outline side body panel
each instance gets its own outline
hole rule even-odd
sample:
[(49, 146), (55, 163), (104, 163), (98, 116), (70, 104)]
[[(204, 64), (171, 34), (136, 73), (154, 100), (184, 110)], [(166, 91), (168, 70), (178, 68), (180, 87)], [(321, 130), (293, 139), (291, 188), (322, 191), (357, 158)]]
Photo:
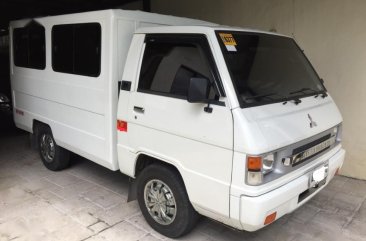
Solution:
[[(110, 130), (111, 112), (109, 94), (109, 84), (112, 78), (113, 67), (110, 54), (113, 43), (113, 25), (110, 21), (110, 16), (105, 13), (100, 14), (68, 17), (61, 17), (55, 18), (51, 17), (34, 19), (45, 28), (46, 51), (46, 66), (44, 70), (40, 70), (15, 66), (13, 59), (13, 46), (10, 47), (11, 55), (11, 80), (14, 105), (14, 119), (17, 126), (32, 133), (33, 119), (48, 124), (51, 128), (57, 144), (92, 160), (97, 163), (113, 170), (117, 169), (116, 162), (113, 162), (113, 153), (110, 149), (113, 135)], [(55, 72), (52, 67), (52, 27), (59, 24), (90, 23), (99, 23), (101, 27), (101, 59), (100, 74), (97, 78), (58, 72)], [(30, 21), (27, 20), (12, 22), (10, 33), (11, 37), (14, 28), (23, 27)]]
[[(192, 24), (205, 22), (196, 20), (135, 11), (115, 10), (104, 10), (92, 12), (80, 13), (23, 20), (14, 21), (10, 23), (10, 51), (11, 55), (10, 66), (12, 91), (14, 106), (14, 119), (17, 126), (29, 132), (33, 132), (33, 121), (37, 120), (50, 126), (57, 144), (69, 150), (108, 168), (114, 170), (119, 170), (117, 155), (117, 139), (116, 128), (118, 93), (118, 81), (122, 80), (122, 76), (126, 58), (133, 34), (137, 28), (154, 26)], [(99, 23), (101, 27), (101, 61), (100, 76), (93, 77), (57, 72), (52, 69), (52, 26), (63, 24), (78, 24), (81, 23)], [(40, 70), (14, 66), (12, 35), (14, 28), (22, 28), (32, 21), (37, 22), (45, 28), (45, 44), (46, 60), (45, 69)]]

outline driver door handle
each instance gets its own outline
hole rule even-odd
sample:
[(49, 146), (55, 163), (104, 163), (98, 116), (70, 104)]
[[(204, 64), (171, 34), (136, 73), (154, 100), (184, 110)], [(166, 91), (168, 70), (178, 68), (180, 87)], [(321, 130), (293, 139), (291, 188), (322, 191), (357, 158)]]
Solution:
[(134, 112), (143, 114), (145, 110), (143, 107), (134, 106), (133, 111), (134, 109)]

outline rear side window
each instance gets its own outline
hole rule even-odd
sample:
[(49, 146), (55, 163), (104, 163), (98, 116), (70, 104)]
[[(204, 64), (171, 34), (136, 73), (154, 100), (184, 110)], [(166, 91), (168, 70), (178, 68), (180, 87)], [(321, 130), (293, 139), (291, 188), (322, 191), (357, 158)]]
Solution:
[(45, 28), (37, 22), (33, 21), (26, 26), (22, 28), (15, 28), (13, 31), (13, 52), (14, 64), (19, 67), (31, 68), (38, 69), (45, 69)]
[[(161, 36), (147, 38), (144, 56), (142, 63), (140, 78), (138, 88), (139, 91), (163, 95), (180, 98), (186, 98), (188, 92), (189, 82), (192, 77), (208, 78), (214, 84), (214, 78), (209, 63), (208, 59), (202, 47), (202, 38), (186, 38), (178, 35), (176, 36), (172, 36), (172, 38)], [(212, 87), (211, 97), (215, 98), (216, 93)]]
[(99, 76), (101, 65), (101, 27), (99, 23), (86, 23), (84, 24), (78, 24), (56, 25), (52, 27), (52, 66), (55, 72), (60, 72), (81, 75), (95, 77)]

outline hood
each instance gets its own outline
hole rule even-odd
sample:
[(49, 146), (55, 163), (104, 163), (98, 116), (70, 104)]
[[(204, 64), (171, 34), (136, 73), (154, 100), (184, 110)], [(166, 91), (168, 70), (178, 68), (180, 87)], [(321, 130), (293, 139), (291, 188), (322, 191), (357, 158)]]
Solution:
[(330, 96), (324, 98), (311, 96), (312, 97), (303, 98), (301, 103), (297, 105), (289, 101), (287, 104), (279, 103), (266, 105), (243, 109), (237, 108), (233, 110), (234, 124), (234, 150), (237, 151), (255, 155), (266, 153), (284, 147), (315, 135), (334, 127), (342, 122), (342, 117), (338, 109), (333, 100)]

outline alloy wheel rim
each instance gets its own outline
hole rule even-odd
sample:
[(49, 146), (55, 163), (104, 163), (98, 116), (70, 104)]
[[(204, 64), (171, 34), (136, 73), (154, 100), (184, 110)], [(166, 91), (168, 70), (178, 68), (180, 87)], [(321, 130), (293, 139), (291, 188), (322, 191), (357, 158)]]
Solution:
[(48, 134), (43, 134), (40, 141), (40, 147), (42, 156), (46, 162), (51, 163), (53, 160), (55, 156), (55, 144), (53, 138)]
[(162, 225), (167, 225), (171, 224), (174, 220), (176, 216), (177, 211), (177, 207), (175, 199), (173, 193), (168, 185), (161, 181), (156, 179), (154, 179), (146, 183), (144, 191), (144, 198), (145, 204), (150, 215), (155, 221)]

